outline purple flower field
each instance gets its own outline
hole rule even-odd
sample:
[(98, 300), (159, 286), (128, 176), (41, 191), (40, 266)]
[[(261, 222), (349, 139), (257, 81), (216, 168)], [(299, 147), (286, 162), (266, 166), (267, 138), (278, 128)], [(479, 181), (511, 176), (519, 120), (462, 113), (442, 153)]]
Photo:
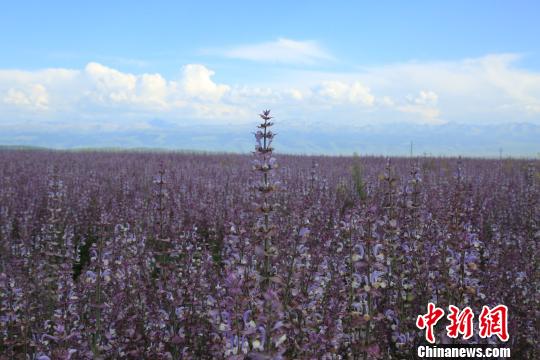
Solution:
[(425, 342), (424, 332), (414, 325), (430, 301), (442, 308), (471, 306), (477, 317), (483, 306), (507, 305), (510, 340), (503, 345), (497, 337), (479, 338), (476, 319), (473, 338), (467, 341), (446, 337), (446, 318), (435, 327), (436, 343), (492, 343), (510, 347), (515, 359), (539, 359), (538, 333), (540, 316), (539, 223), (539, 160), (494, 159), (345, 157), (299, 156), (280, 154), (272, 149), (271, 117), (264, 112), (255, 137), (255, 155), (121, 152), (78, 152), (7, 150), (0, 151), (0, 359), (412, 359), (418, 345)]

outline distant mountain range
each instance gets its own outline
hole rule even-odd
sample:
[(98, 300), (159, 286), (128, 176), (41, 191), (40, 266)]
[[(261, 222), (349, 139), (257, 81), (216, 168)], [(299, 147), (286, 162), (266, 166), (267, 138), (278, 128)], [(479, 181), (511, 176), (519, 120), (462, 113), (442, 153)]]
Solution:
[[(354, 153), (380, 155), (409, 155), (412, 146), (413, 154), (441, 155), (452, 156), (458, 155), (486, 157), (498, 157), (502, 149), (502, 156), (533, 157), (540, 157), (540, 125), (528, 123), (478, 125), (459, 124), (431, 125), (423, 125), (399, 123), (356, 126), (347, 130), (322, 128), (301, 128), (279, 124), (274, 128), (278, 134), (275, 140), (276, 151), (284, 153), (346, 155)], [(151, 121), (149, 129), (125, 131), (95, 131), (91, 132), (73, 131), (52, 132), (3, 130), (0, 134), (0, 143), (6, 146), (56, 148), (54, 149), (107, 148), (161, 149), (230, 152), (251, 152), (254, 145), (253, 133), (256, 127), (240, 126), (177, 126), (163, 120)]]

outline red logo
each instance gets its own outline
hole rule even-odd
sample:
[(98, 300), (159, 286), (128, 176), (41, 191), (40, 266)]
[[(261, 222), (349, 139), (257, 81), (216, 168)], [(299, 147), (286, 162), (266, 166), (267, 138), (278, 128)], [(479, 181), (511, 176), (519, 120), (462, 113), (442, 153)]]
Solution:
[(474, 314), (471, 308), (467, 307), (460, 312), (459, 308), (452, 305), (449, 306), (450, 313), (447, 317), (450, 322), (450, 325), (446, 327), (447, 331), (447, 335), (451, 338), (457, 338), (459, 334), (463, 334), (463, 339), (468, 339), (472, 337), (473, 333), (473, 322)]
[[(487, 306), (483, 306), (482, 311), (479, 317), (479, 336), (483, 338), (488, 338), (495, 335), (502, 341), (508, 341), (509, 338), (507, 320), (508, 316), (508, 308), (504, 305), (499, 305), (491, 309)], [(474, 314), (471, 308), (467, 307), (460, 311), (458, 307), (450, 305), (447, 317), (451, 324), (445, 327), (449, 338), (456, 338), (461, 334), (465, 340), (473, 337), (473, 324)], [(427, 313), (423, 315), (419, 315), (416, 322), (416, 326), (420, 329), (425, 331), (425, 338), (430, 343), (435, 343), (434, 331), (434, 327), (437, 323), (445, 314), (444, 310), (435, 306), (433, 303), (428, 303)]]
[(431, 343), (435, 343), (433, 328), (436, 324), (444, 315), (444, 310), (436, 307), (433, 303), (428, 303), (428, 313), (422, 316), (418, 316), (416, 323), (416, 326), (420, 329), (426, 328), (426, 332), (425, 336), (427, 341)]
[(497, 335), (501, 341), (507, 341), (509, 337), (507, 325), (507, 320), (508, 308), (504, 305), (499, 305), (491, 309), (484, 305), (479, 318), (479, 325), (480, 331), (479, 336), (483, 338), (491, 337), (493, 335)]

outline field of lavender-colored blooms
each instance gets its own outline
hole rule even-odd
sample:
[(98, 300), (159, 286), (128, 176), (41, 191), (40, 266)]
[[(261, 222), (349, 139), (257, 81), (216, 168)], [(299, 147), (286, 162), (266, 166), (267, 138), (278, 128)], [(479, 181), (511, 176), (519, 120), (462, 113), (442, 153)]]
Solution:
[[(407, 158), (297, 156), (273, 154), (269, 142), (273, 139), (263, 122), (256, 136), (259, 144), (254, 155), (120, 152), (0, 151), (0, 359), (410, 359), (425, 336), (414, 324), (418, 315), (425, 313), (429, 300), (444, 308), (470, 306), (477, 316), (483, 305), (508, 305), (510, 341), (513, 359), (539, 359), (538, 333), (540, 314), (539, 275), (539, 161), (503, 159)], [(443, 322), (435, 327), (438, 343), (461, 342), (447, 338)], [(480, 339), (477, 329), (468, 343), (497, 343), (496, 338)]]

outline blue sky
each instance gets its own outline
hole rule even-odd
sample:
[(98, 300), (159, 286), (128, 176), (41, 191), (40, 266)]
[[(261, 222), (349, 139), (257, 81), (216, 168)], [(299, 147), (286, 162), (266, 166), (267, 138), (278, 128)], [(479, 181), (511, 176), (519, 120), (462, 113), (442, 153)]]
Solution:
[[(237, 131), (253, 124), (259, 109), (271, 107), (282, 122), (282, 130), (297, 131), (309, 126), (345, 133), (360, 129), (415, 125), (423, 136), (441, 126), (467, 126), (489, 141), (490, 127), (520, 124), (540, 125), (540, 3), (533, 1), (409, 1), (354, 2), (350, 1), (258, 2), (254, 1), (170, 2), (95, 1), (91, 2), (53, 1), (3, 2), (0, 14), (0, 128), (3, 132), (0, 142), (64, 146), (59, 139), (71, 133), (109, 136), (118, 145), (182, 147), (172, 141), (159, 143), (166, 131), (184, 129), (185, 134), (206, 128), (210, 137), (216, 128), (222, 127)], [(516, 154), (532, 155), (540, 151), (535, 145), (515, 150)], [(145, 134), (139, 142), (128, 141), (127, 133)], [(432, 143), (433, 152), (449, 152)], [(317, 150), (324, 152), (324, 142), (319, 138)], [(464, 154), (474, 151), (461, 142)], [(313, 147), (306, 143), (306, 151)]]

